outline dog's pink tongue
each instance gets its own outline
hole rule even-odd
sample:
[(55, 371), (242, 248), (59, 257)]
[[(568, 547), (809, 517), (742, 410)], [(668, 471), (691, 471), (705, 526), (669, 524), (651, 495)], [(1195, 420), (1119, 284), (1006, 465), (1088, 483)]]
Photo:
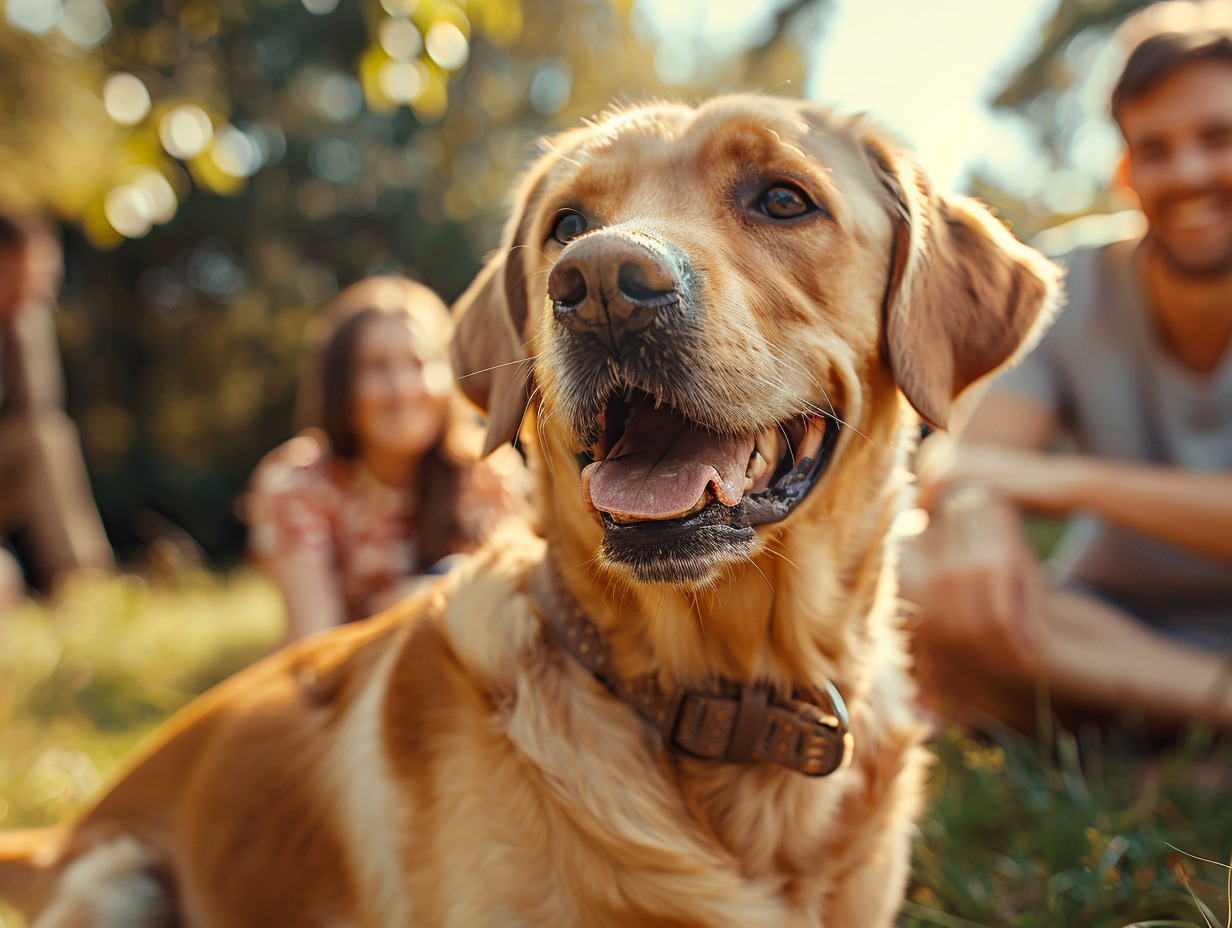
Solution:
[(652, 401), (645, 401), (630, 412), (625, 431), (606, 458), (585, 468), (581, 485), (594, 508), (616, 515), (639, 519), (663, 519), (681, 516), (696, 507), (709, 486), (724, 505), (735, 505), (743, 497), (744, 479), (754, 442), (754, 437), (718, 437), (702, 430), (691, 431), (684, 421), (665, 406), (654, 410)]

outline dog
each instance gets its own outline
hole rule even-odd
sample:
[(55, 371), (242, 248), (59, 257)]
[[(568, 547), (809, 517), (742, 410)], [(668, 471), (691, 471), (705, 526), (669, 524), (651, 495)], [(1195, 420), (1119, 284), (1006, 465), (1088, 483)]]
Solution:
[(488, 411), (488, 449), (517, 440), (530, 458), (539, 496), (537, 533), (504, 534), (428, 590), (381, 616), (301, 642), (237, 675), (187, 707), (94, 807), (68, 827), (6, 835), (0, 842), (0, 892), (47, 928), (54, 926), (742, 926), (890, 926), (902, 897), (927, 763), (897, 608), (890, 529), (907, 496), (904, 463), (920, 420), (945, 428), (960, 395), (1024, 351), (1047, 321), (1058, 273), (972, 200), (937, 194), (907, 151), (864, 119), (839, 117), (812, 103), (732, 95), (696, 107), (659, 103), (622, 108), (553, 138), (520, 187), (503, 246), (457, 303), (456, 372), (467, 393)]

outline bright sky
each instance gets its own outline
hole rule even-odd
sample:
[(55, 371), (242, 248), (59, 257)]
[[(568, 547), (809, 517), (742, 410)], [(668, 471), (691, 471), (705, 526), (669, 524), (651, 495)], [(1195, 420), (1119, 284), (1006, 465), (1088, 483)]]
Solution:
[[(867, 111), (914, 146), (930, 174), (943, 185), (961, 185), (965, 167), (985, 160), (1020, 171), (1039, 170), (1038, 159), (1024, 158), (1023, 128), (1007, 117), (992, 114), (983, 102), (995, 92), (998, 75), (1008, 74), (1033, 49), (1042, 25), (1057, 5), (1057, 0), (833, 0), (809, 86), (801, 92), (849, 111)], [(669, 80), (674, 71), (685, 71), (697, 61), (699, 45), (726, 48), (746, 41), (769, 21), (776, 4), (745, 0), (639, 0), (638, 10), (662, 43), (657, 68)]]
[(964, 167), (982, 158), (1000, 160), (1016, 131), (1004, 117), (994, 116), (985, 103), (999, 87), (998, 78), (1007, 75), (1034, 49), (1042, 25), (1055, 8), (1057, 0), (838, 0), (838, 7), (831, 15), (807, 95), (856, 111), (866, 110), (913, 145), (929, 173), (943, 184), (960, 184)]

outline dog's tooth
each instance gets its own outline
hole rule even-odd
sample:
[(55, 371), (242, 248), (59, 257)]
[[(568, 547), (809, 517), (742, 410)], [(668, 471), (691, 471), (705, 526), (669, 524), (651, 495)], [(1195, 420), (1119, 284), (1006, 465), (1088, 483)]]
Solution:
[(772, 426), (758, 434), (755, 443), (755, 453), (759, 454), (768, 464), (776, 464), (781, 455), (780, 441), (781, 437), (777, 426)]
[(807, 427), (797, 451), (797, 459), (802, 460), (806, 457), (814, 457), (820, 449), (826, 428), (825, 419), (820, 417), (810, 417), (807, 421)]
[(755, 449), (750, 459), (748, 468), (745, 477), (745, 491), (751, 488), (763, 475), (769, 467), (769, 464), (763, 455)]
[(684, 515), (688, 515), (698, 511), (715, 498), (712, 488), (708, 486), (699, 499), (692, 508), (687, 511)]

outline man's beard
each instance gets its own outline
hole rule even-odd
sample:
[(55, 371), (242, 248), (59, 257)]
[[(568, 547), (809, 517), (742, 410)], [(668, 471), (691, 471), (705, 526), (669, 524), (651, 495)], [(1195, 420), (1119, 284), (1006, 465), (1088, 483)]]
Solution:
[(1175, 276), (1195, 280), (1212, 281), (1232, 276), (1232, 240), (1227, 243), (1222, 253), (1206, 260), (1198, 262), (1184, 259), (1166, 241), (1153, 234), (1150, 239), (1151, 246), (1169, 269)]
[[(1152, 229), (1150, 239), (1152, 246), (1169, 271), (1178, 277), (1198, 281), (1213, 281), (1232, 275), (1232, 234), (1225, 234), (1222, 239), (1206, 245), (1185, 244), (1183, 236), (1179, 244), (1174, 244), (1166, 233), (1170, 224), (1176, 221), (1176, 212), (1183, 204), (1196, 198), (1216, 200), (1218, 209), (1222, 214), (1232, 210), (1232, 191), (1211, 187), (1187, 190), (1157, 202), (1153, 211), (1156, 221), (1148, 223)], [(1162, 229), (1166, 234), (1158, 233)]]

